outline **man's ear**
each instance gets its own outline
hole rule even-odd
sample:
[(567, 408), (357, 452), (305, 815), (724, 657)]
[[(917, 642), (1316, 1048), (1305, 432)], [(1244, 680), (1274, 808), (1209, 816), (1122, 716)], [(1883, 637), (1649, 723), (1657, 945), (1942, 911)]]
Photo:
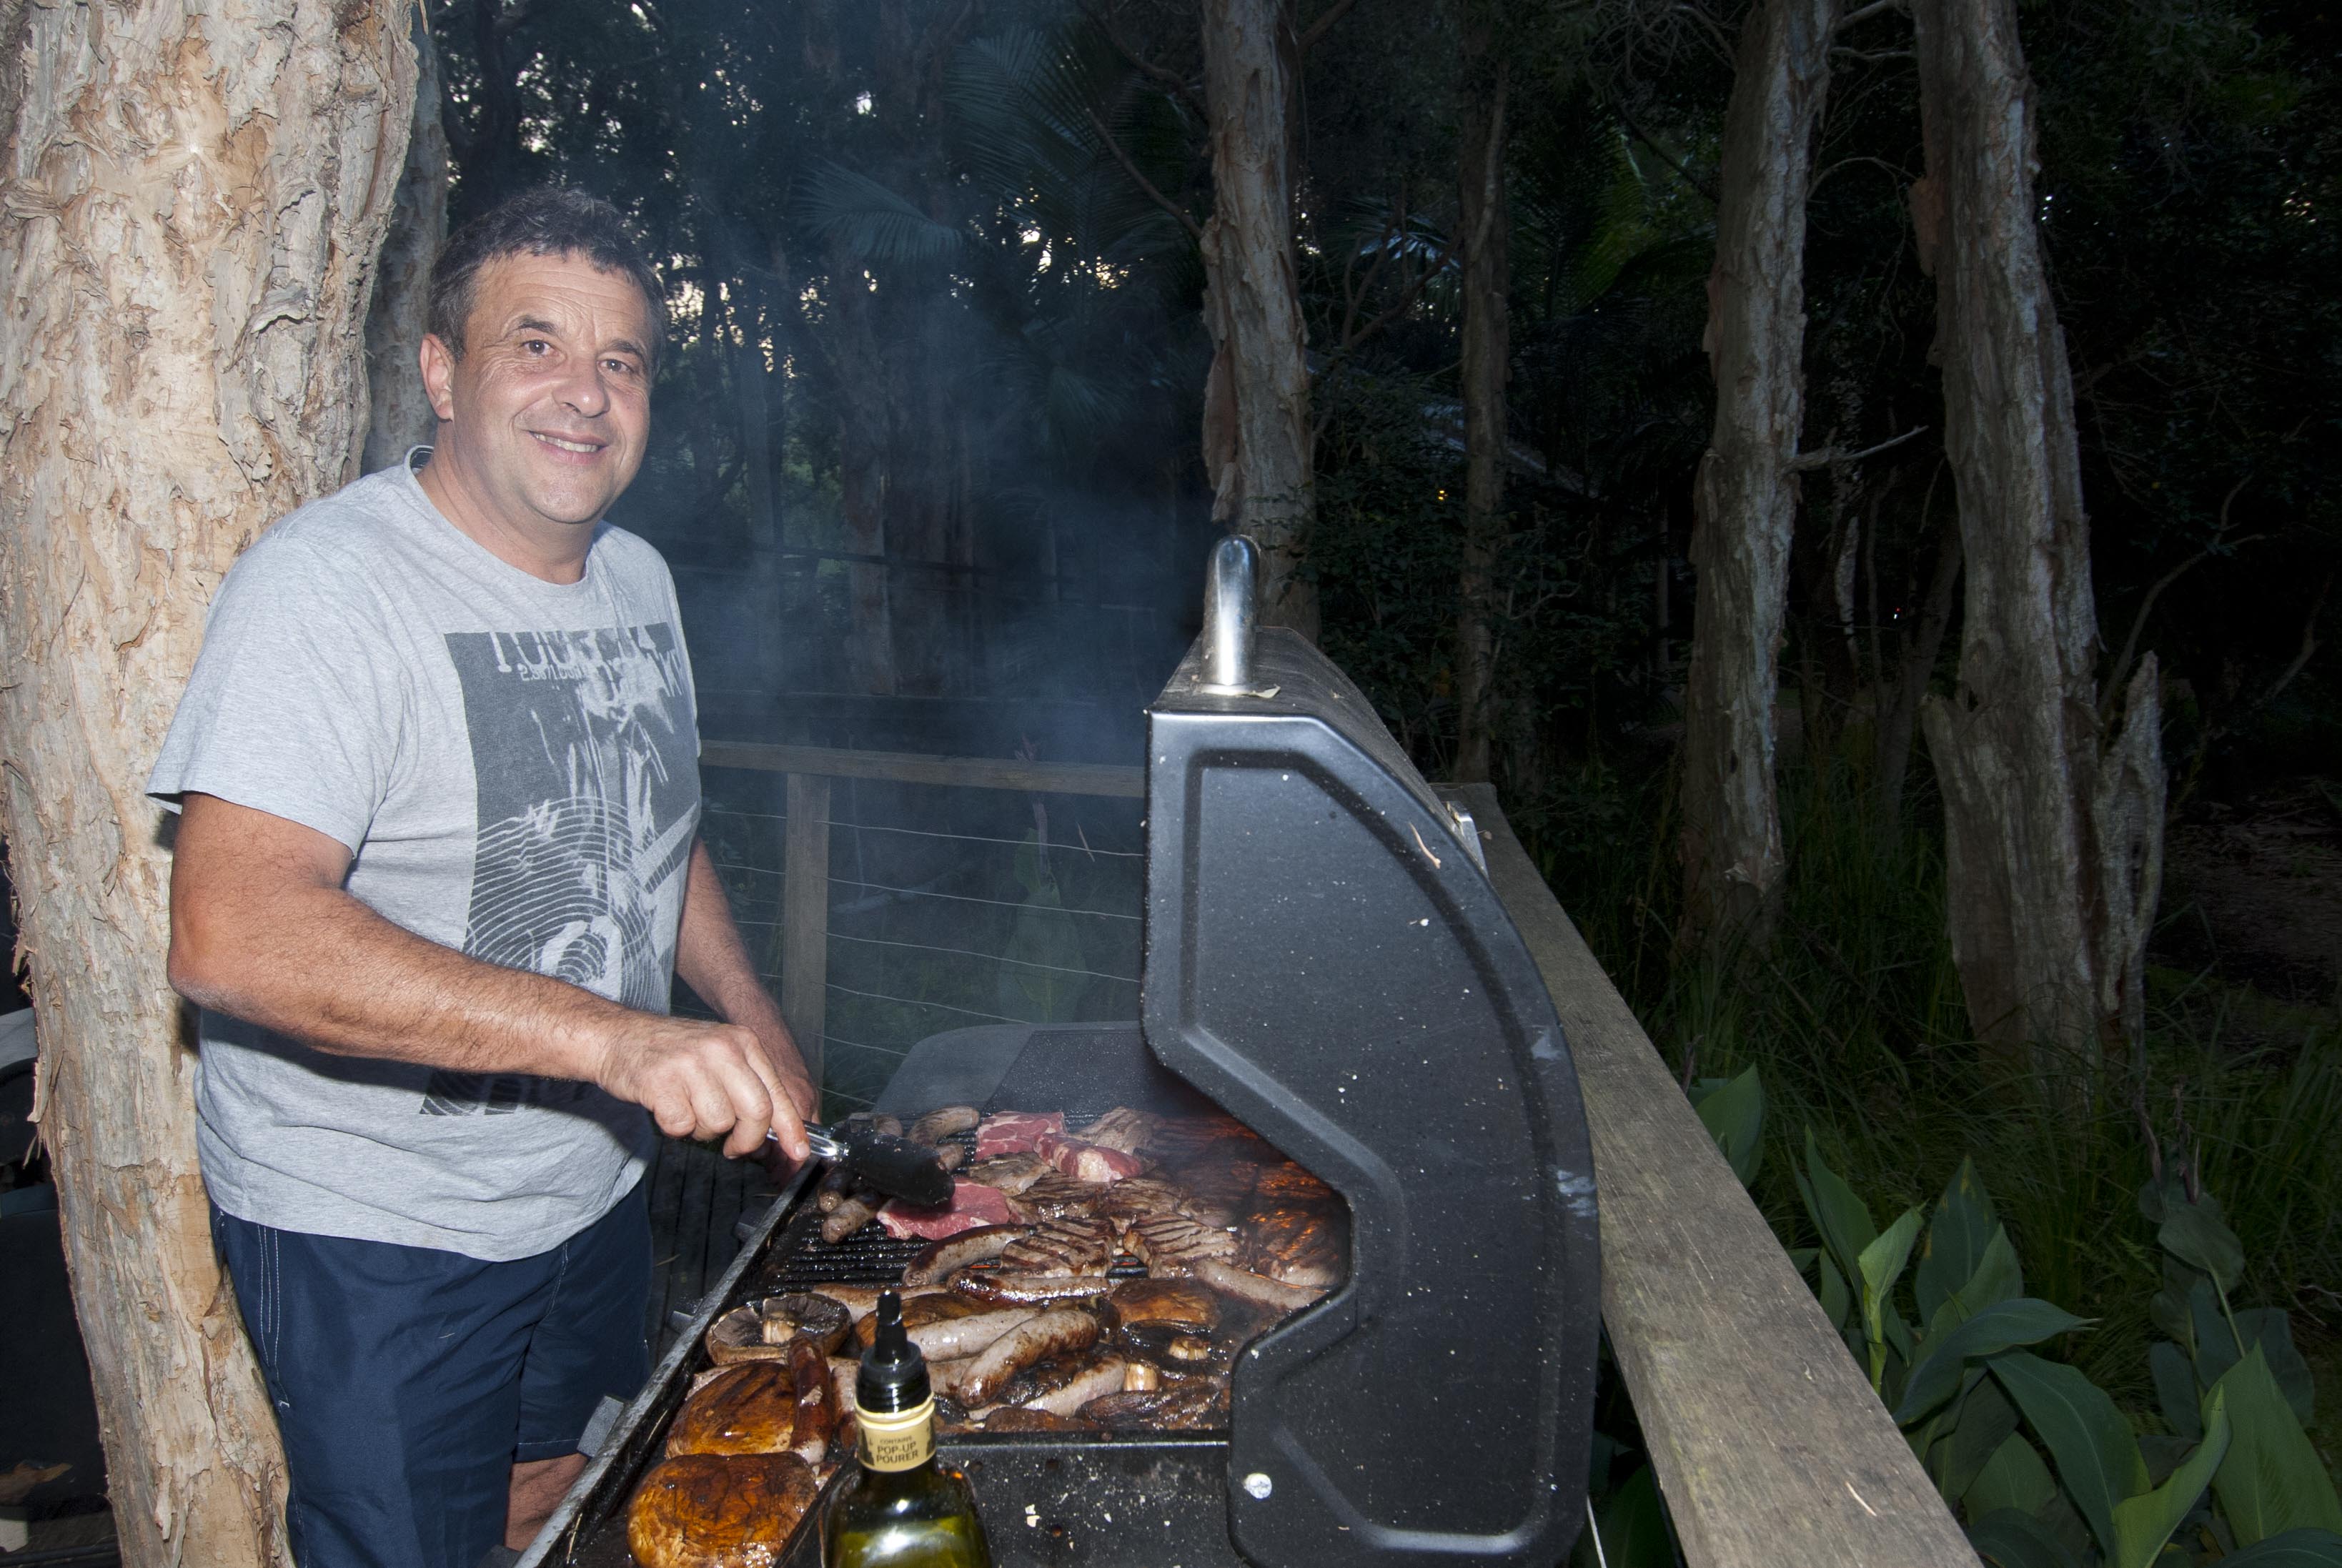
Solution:
[(419, 348), (419, 366), (427, 397), (438, 419), (444, 423), (454, 418), (452, 381), (456, 356), (451, 348), (436, 334), (426, 334)]

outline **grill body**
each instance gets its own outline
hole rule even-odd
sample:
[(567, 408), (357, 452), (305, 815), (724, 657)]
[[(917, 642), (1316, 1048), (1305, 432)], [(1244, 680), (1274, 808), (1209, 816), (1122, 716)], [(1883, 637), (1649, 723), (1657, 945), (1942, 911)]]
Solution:
[[(1449, 1568), (1458, 1563), (1546, 1566), (1566, 1556), (1582, 1522), (1599, 1314), (1594, 1177), (1576, 1077), (1550, 997), (1482, 867), (1476, 831), (1424, 783), (1354, 684), (1306, 643), (1273, 629), (1258, 634), (1244, 684), (1206, 679), (1206, 634), (1150, 711), (1146, 941), (1140, 1024), (983, 1031), (988, 1069), (971, 1077), (963, 1048), (946, 1102), (1094, 1114), (1118, 1104), (1174, 1113), (1221, 1105), (1343, 1194), (1352, 1215), (1352, 1271), (1342, 1288), (1253, 1342), (1236, 1367), (1226, 1434), (1006, 1434), (945, 1440), (946, 1455), (968, 1467), (1001, 1565), (1182, 1563), (1186, 1568)], [(832, 1282), (893, 1277), (917, 1243), (824, 1245), (801, 1178), (627, 1416), (564, 1513), (565, 1527), (523, 1563), (624, 1565), (625, 1504), (703, 1359), (696, 1337), (717, 1313), (744, 1299)], [(818, 1543), (807, 1527), (784, 1561), (812, 1568)], [(926, 1109), (899, 1080), (889, 1109)]]

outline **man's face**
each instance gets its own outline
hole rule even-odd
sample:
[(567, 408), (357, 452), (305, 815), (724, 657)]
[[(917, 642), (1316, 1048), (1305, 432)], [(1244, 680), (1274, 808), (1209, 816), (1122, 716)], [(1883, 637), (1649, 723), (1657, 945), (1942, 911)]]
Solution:
[(439, 419), (452, 423), (442, 437), (478, 499), (507, 527), (541, 534), (546, 524), (577, 525), (597, 522), (638, 472), (649, 428), (650, 304), (626, 275), (602, 270), (582, 256), (522, 255), (492, 259), (477, 272), (462, 357), (435, 336), (426, 339), (423, 360), (426, 387)]

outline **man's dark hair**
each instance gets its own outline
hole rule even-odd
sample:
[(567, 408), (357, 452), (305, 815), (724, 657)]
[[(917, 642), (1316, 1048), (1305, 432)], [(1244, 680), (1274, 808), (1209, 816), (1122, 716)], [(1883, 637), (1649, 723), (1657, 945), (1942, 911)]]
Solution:
[(462, 225), (445, 244), (433, 266), (428, 297), (426, 330), (442, 339), (458, 359), (465, 351), (464, 333), (474, 303), (477, 274), (490, 261), (518, 255), (581, 256), (599, 269), (630, 279), (643, 293), (651, 320), (651, 342), (644, 345), (654, 370), (664, 335), (664, 290), (654, 269), (628, 231), (621, 213), (607, 201), (574, 189), (549, 186), (523, 191)]

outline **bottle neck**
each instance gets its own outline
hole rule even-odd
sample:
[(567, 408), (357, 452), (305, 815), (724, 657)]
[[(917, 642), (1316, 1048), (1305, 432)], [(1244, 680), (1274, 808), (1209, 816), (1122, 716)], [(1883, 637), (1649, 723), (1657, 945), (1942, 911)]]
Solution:
[(875, 1411), (857, 1403), (856, 1409), (861, 1463), (866, 1469), (888, 1473), (915, 1470), (931, 1462), (934, 1455), (933, 1417), (935, 1405), (931, 1396), (912, 1408), (899, 1412)]

